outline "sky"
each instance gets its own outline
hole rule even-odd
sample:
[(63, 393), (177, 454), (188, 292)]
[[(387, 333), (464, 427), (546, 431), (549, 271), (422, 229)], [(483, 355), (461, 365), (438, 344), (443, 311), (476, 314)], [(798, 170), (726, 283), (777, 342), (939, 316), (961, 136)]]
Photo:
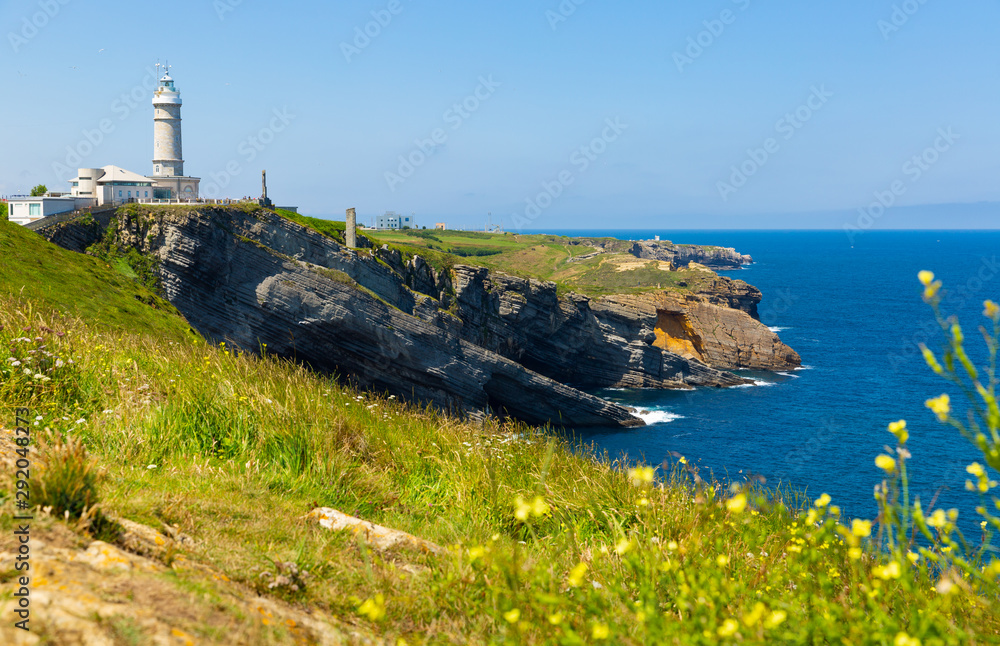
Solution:
[(260, 194), (260, 170), (267, 169), (270, 197), (310, 215), (341, 218), (353, 206), (364, 223), (386, 210), (415, 215), (419, 225), (482, 228), (489, 219), (509, 230), (612, 228), (996, 228), (1000, 218), (1000, 38), (1000, 3), (995, 0), (842, 0), (835, 2), (728, 0), (690, 2), (579, 0), (359, 0), (283, 3), (254, 0), (178, 0), (168, 4), (104, 0), (6, 0), (1, 4), (0, 85), (4, 90), (0, 194), (21, 194), (40, 183), (64, 191), (77, 168), (114, 164), (144, 174), (152, 173), (152, 94), (156, 63), (167, 61), (182, 96), (185, 172), (202, 178), (202, 195), (228, 197)]

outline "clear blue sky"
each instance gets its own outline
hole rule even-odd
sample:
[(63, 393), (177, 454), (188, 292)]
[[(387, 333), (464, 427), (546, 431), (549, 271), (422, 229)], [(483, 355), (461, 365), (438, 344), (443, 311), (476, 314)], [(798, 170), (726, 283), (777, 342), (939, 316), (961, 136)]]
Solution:
[[(719, 0), (698, 3), (585, 0), (560, 0), (265, 2), (258, 0), (179, 0), (170, 4), (71, 0), (42, 0), (6, 0), (0, 9), (4, 130), (0, 160), (0, 193), (22, 193), (38, 182), (64, 189), (67, 177), (54, 168), (106, 118), (112, 127), (80, 166), (119, 165), (145, 174), (152, 171), (152, 112), (147, 75), (157, 59), (169, 59), (183, 100), (185, 170), (207, 184), (229, 182), (222, 195), (258, 195), (260, 169), (267, 168), (272, 197), (312, 215), (340, 215), (353, 205), (363, 220), (387, 210), (416, 214), (421, 225), (481, 226), (488, 213), (512, 228), (583, 228), (824, 226), (837, 229), (875, 201), (876, 191), (895, 206), (871, 220), (875, 227), (995, 226), (1000, 208), (1000, 75), (999, 3), (994, 0), (842, 0), (838, 2)], [(899, 206), (981, 203), (953, 211)], [(425, 159), (415, 140), (439, 139)], [(890, 32), (895, 6), (911, 9)], [(755, 171), (746, 181), (733, 176), (733, 165)], [(376, 29), (372, 12), (392, 21)], [(366, 25), (375, 38), (355, 41)], [(420, 163), (400, 169), (400, 155)], [(135, 92), (134, 108), (121, 98)]]

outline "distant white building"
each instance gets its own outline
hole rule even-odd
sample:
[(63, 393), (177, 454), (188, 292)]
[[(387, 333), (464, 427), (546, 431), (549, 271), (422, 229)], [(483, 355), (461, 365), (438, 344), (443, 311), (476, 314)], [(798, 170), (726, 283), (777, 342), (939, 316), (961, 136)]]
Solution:
[(391, 211), (377, 217), (376, 229), (391, 229), (398, 230), (405, 227), (414, 228), (416, 227), (414, 218), (410, 216), (404, 216)]
[(26, 225), (46, 217), (63, 213), (87, 208), (95, 205), (93, 198), (48, 195), (39, 197), (13, 197), (8, 200), (8, 220), (19, 225)]

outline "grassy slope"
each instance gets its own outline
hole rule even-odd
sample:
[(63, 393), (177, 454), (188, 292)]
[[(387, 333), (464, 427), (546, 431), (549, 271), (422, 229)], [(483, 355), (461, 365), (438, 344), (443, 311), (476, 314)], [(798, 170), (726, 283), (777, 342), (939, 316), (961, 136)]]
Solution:
[[(288, 363), (233, 354), (222, 348), (164, 340), (164, 314), (130, 310), (128, 285), (93, 259), (67, 256), (21, 231), (4, 230), (4, 261), (18, 243), (39, 282), (25, 295), (41, 304), (0, 297), (0, 349), (26, 359), (35, 342), (17, 341), (27, 320), (49, 350), (76, 362), (46, 371), (53, 381), (44, 383), (0, 363), (0, 413), (6, 421), (13, 406), (27, 405), (51, 427), (84, 438), (107, 476), (102, 488), (106, 511), (156, 526), (172, 523), (198, 541), (183, 554), (254, 590), (335, 616), (390, 641), (544, 643), (716, 643), (737, 640), (774, 643), (893, 643), (901, 630), (932, 643), (987, 643), (997, 636), (998, 611), (962, 591), (940, 596), (922, 563), (897, 578), (877, 576), (875, 557), (850, 558), (832, 508), (813, 509), (809, 519), (761, 497), (748, 509), (722, 504), (727, 494), (713, 488), (690, 489), (676, 472), (666, 474), (666, 487), (634, 483), (607, 461), (582, 458), (568, 443), (523, 427), (474, 424), (357, 393)], [(270, 628), (264, 641), (255, 630), (263, 619), (228, 608), (214, 578), (178, 569), (157, 576), (186, 592), (172, 606), (147, 609), (204, 643), (294, 643), (294, 634), (280, 626)], [(330, 506), (455, 548), (440, 558), (398, 549), (383, 554), (367, 549), (351, 535), (329, 533), (303, 517), (316, 505)], [(305, 590), (261, 588), (259, 573), (274, 570), (273, 561), (293, 561), (313, 575)], [(227, 632), (201, 624), (195, 619), (206, 598), (230, 619)], [(0, 480), (3, 536), (11, 534), (11, 477)], [(44, 312), (47, 307), (78, 307), (86, 321), (60, 321)], [(130, 316), (132, 333), (123, 333), (113, 319)], [(67, 336), (44, 333), (42, 322)]]
[[(596, 250), (584, 239), (573, 239), (562, 236), (543, 235), (491, 234), (479, 232), (414, 230), (410, 231), (377, 231), (364, 233), (376, 244), (388, 243), (408, 254), (419, 254), (438, 268), (461, 263), (487, 267), (517, 276), (555, 282), (561, 291), (572, 291), (593, 296), (626, 293), (640, 293), (658, 290), (687, 292), (696, 291), (714, 278), (712, 273), (694, 270), (664, 271), (658, 261), (640, 261), (624, 252), (628, 244), (624, 243), (620, 253), (606, 253), (593, 258), (571, 263), (571, 259), (590, 254)], [(297, 220), (317, 230), (332, 224), (322, 220), (305, 221), (301, 217)]]
[(50, 243), (37, 234), (0, 218), (0, 294), (19, 294), (42, 306), (73, 316), (77, 316), (99, 327), (115, 330), (143, 330), (151, 334), (177, 340), (198, 338), (172, 305), (131, 280), (125, 267), (115, 269), (98, 259), (68, 251)]

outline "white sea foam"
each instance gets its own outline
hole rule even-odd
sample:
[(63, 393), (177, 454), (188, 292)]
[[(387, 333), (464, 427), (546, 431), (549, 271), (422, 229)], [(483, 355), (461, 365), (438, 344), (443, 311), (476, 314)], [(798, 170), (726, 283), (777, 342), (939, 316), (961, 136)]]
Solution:
[(753, 380), (753, 382), (748, 384), (741, 384), (732, 387), (735, 388), (739, 388), (762, 387), (767, 387), (776, 385), (776, 382), (771, 382), (760, 380)]
[(775, 333), (778, 333), (789, 329), (788, 327), (768, 326), (769, 330)]
[(683, 416), (664, 410), (642, 410), (635, 414), (648, 425), (661, 424), (669, 423), (678, 419), (683, 419)]
[(775, 374), (787, 377), (794, 378), (801, 378), (800, 376), (796, 375), (786, 372), (779, 372)]
[(797, 371), (802, 370), (811, 370), (815, 368), (812, 366), (807, 365), (803, 365), (793, 369)]

